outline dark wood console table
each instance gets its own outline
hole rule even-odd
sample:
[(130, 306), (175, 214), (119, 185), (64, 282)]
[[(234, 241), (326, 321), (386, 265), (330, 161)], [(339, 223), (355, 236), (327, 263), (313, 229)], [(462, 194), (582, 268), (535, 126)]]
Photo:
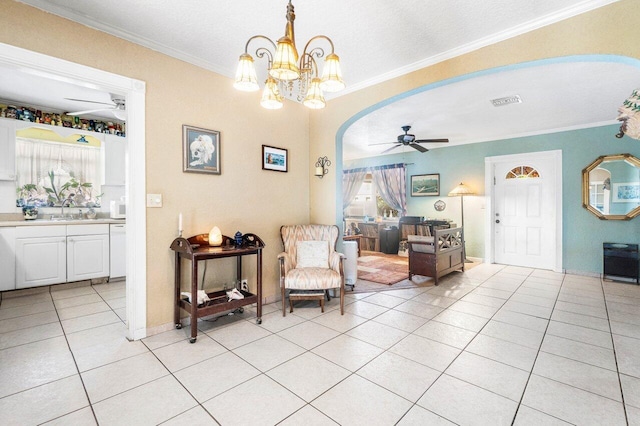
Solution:
[[(180, 308), (190, 313), (191, 327), (190, 343), (195, 343), (197, 336), (197, 318), (237, 309), (255, 303), (257, 304), (257, 315), (256, 322), (261, 325), (262, 303), (262, 250), (265, 244), (256, 234), (245, 234), (241, 245), (236, 245), (233, 239), (223, 235), (222, 245), (218, 247), (209, 246), (208, 239), (208, 234), (200, 234), (187, 239), (179, 237), (173, 241), (170, 248), (175, 252), (175, 306), (174, 319), (176, 328), (183, 328), (180, 319)], [(228, 300), (225, 290), (206, 293), (211, 300), (201, 305), (197, 305), (198, 275), (198, 262), (203, 260), (236, 257), (236, 281), (240, 283), (242, 272), (242, 256), (255, 254), (257, 259), (257, 289), (255, 294), (237, 288), (244, 295), (243, 299)], [(190, 290), (193, 303), (181, 297), (181, 259), (191, 260), (191, 281)]]

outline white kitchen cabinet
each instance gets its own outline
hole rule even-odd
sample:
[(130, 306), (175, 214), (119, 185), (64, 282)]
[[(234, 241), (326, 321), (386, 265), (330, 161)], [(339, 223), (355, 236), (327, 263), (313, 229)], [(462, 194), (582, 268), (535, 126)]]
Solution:
[(0, 291), (15, 290), (15, 227), (0, 227)]
[(126, 162), (127, 142), (126, 138), (109, 134), (105, 134), (105, 185), (126, 185)]
[(69, 225), (67, 228), (67, 281), (71, 282), (96, 278), (109, 277), (109, 225), (105, 224), (97, 224), (95, 225)]
[(15, 120), (11, 119), (0, 119), (0, 180), (7, 180), (12, 181), (16, 179), (15, 162), (15, 147), (16, 135)]
[(66, 245), (66, 226), (57, 226), (41, 226), (35, 227), (25, 226), (16, 228), (15, 252), (16, 266), (16, 289), (26, 288), (67, 282)]

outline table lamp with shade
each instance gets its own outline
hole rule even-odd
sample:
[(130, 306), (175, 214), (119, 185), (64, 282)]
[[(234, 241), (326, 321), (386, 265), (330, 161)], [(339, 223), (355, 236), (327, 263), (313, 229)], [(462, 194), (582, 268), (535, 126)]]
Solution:
[(476, 195), (473, 191), (462, 182), (457, 186), (450, 192), (449, 192), (448, 196), (460, 196), (461, 202), (461, 225), (463, 229), (463, 259), (465, 263), (472, 263), (466, 257), (466, 250), (464, 238), (464, 195)]

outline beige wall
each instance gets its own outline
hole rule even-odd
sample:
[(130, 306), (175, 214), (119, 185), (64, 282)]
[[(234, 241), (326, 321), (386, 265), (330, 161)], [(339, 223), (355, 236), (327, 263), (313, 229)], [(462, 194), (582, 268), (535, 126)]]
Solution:
[[(276, 256), (281, 250), (279, 227), (286, 223), (307, 223), (309, 219), (309, 175), (310, 171), (308, 113), (300, 104), (288, 103), (280, 111), (266, 111), (259, 106), (259, 93), (239, 93), (232, 88), (232, 80), (214, 73), (10, 0), (0, 0), (0, 42), (42, 53), (141, 80), (146, 82), (146, 192), (164, 194), (163, 208), (147, 209), (147, 287), (148, 327), (152, 328), (173, 322), (173, 257), (169, 247), (177, 232), (178, 213), (183, 212), (185, 236), (208, 232), (213, 225), (218, 225), (224, 234), (231, 236), (237, 231), (255, 233), (263, 239), (267, 246), (263, 253), (264, 296), (273, 298), (277, 294), (278, 282)], [(182, 173), (182, 124), (221, 131), (221, 158), (222, 176)], [(283, 173), (261, 170), (261, 144), (278, 146), (289, 150), (289, 173)], [(207, 282), (223, 283), (232, 279), (234, 263), (225, 260), (208, 263)], [(255, 255), (244, 261), (245, 276), (255, 283)], [(215, 273), (222, 265), (223, 273)]]
[[(640, 58), (640, 44), (634, 34), (634, 29), (640, 21), (640, 5), (637, 0), (622, 0), (622, 1), (490, 46), (380, 84), (331, 100), (323, 114), (311, 114), (310, 133), (310, 156), (315, 159), (320, 155), (327, 155), (333, 161), (336, 157), (336, 134), (341, 125), (364, 109), (389, 98), (431, 83), (495, 67), (548, 58), (584, 54), (612, 54)], [(329, 223), (341, 222), (342, 218), (336, 216), (336, 179), (342, 176), (333, 167), (330, 174), (321, 181), (312, 181), (310, 188), (311, 194), (310, 216), (311, 221)], [(477, 210), (466, 212), (468, 216), (477, 215), (482, 218), (484, 214), (478, 202)]]

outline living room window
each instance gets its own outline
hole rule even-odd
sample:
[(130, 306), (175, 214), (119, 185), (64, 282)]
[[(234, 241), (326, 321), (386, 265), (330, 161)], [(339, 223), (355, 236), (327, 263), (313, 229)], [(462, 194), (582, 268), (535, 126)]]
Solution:
[(390, 207), (384, 199), (377, 192), (374, 183), (373, 185), (371, 174), (367, 174), (358, 193), (352, 203), (347, 208), (345, 212), (345, 216), (350, 217), (361, 217), (365, 216), (374, 217), (378, 216), (383, 217), (387, 215), (397, 217), (398, 215), (397, 211)]

